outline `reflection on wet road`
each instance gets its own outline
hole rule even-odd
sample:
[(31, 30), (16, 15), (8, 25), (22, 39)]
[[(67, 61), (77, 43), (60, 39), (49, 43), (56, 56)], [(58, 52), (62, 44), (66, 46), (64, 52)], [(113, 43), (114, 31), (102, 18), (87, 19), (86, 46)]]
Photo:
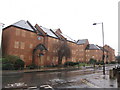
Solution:
[[(38, 86), (46, 84), (50, 85), (55, 88), (56, 87), (62, 87), (66, 88), (64, 87), (77, 88), (88, 88), (93, 87), (93, 85), (88, 83), (86, 83), (85, 79), (87, 78), (91, 78), (91, 76), (95, 75), (93, 74), (98, 74), (102, 72), (102, 69), (96, 69), (98, 70), (90, 69), (86, 69), (82, 70), (70, 71), (52, 72), (44, 72), (40, 73), (42, 72), (26, 73), (17, 74), (9, 75), (5, 75), (1, 78), (3, 79), (2, 82), (3, 87), (7, 85), (9, 82), (9, 84), (12, 83), (16, 83), (23, 82), (27, 84), (29, 86)], [(97, 87), (96, 85), (95, 87)]]

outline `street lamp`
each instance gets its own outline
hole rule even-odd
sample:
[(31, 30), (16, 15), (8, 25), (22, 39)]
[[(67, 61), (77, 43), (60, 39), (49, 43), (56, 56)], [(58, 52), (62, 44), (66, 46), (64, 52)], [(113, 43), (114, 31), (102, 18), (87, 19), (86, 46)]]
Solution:
[(105, 75), (105, 69), (104, 56), (104, 33), (103, 22), (99, 23), (93, 23), (93, 25), (102, 24), (102, 33), (103, 45), (103, 53), (102, 57), (103, 65), (103, 75)]

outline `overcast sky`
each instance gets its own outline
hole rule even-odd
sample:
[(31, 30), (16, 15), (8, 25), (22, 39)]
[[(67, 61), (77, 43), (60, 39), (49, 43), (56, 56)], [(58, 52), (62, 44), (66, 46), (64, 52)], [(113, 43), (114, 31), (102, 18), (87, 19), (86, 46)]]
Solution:
[(117, 54), (118, 50), (118, 1), (120, 0), (1, 0), (0, 3), (1, 3), (0, 8), (1, 13), (0, 14), (0, 22), (5, 24), (5, 26), (12, 24), (20, 20), (28, 20), (33, 25), (37, 24), (36, 23), (42, 26), (47, 28), (54, 29), (60, 28), (64, 34), (65, 34), (76, 40), (81, 39), (88, 39), (90, 44), (95, 44), (103, 46), (102, 45), (102, 26), (103, 25), (99, 24), (95, 26), (91, 25), (95, 22), (98, 23), (103, 22), (104, 26), (105, 42), (105, 44), (107, 44), (117, 51), (116, 52)]

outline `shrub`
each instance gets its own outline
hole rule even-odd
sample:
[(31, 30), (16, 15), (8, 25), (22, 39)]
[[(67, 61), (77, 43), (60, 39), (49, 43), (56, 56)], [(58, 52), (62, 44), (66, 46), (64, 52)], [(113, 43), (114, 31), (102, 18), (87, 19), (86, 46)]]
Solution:
[(99, 61), (95, 63), (98, 65), (103, 65), (103, 61)]
[(24, 67), (24, 63), (25, 65), (24, 61), (20, 60), (22, 59), (17, 59), (14, 64), (15, 71), (16, 70), (25, 68)]
[(4, 58), (2, 58), (2, 70), (14, 70), (14, 66), (8, 59)]
[(5, 63), (7, 64), (2, 64), (2, 70), (14, 70), (14, 65), (11, 63)]
[(17, 56), (11, 55), (6, 55), (5, 58), (6, 59), (10, 62), (14, 64), (16, 61), (16, 60), (21, 59)]
[(116, 62), (115, 61), (111, 61), (110, 64), (116, 64)]
[(64, 65), (65, 66), (74, 66), (78, 64), (79, 64), (79, 62), (75, 62), (67, 61), (69, 62), (65, 62)]
[(34, 64), (30, 64), (32, 65), (26, 66), (30, 69), (34, 69), (38, 67), (38, 66)]
[(95, 59), (91, 58), (89, 62), (91, 64), (96, 64), (97, 61)]
[(5, 58), (2, 58), (2, 64), (12, 63), (7, 59)]
[(24, 63), (25, 65), (24, 61), (22, 61), (19, 57), (10, 55), (5, 56), (7, 57), (2, 58), (2, 69), (5, 70), (12, 70), (16, 69), (14, 70), (23, 69), (24, 67)]

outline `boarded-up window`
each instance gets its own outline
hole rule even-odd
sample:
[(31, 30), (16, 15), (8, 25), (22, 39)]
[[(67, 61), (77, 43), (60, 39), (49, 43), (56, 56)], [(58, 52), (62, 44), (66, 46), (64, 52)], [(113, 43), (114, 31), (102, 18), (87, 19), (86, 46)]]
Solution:
[(53, 57), (53, 61), (55, 62), (56, 61), (56, 57)]
[(22, 36), (25, 37), (26, 35), (26, 31), (24, 29), (22, 32)]
[(20, 48), (23, 49), (25, 48), (25, 43), (23, 42), (20, 43)]
[(16, 29), (16, 36), (19, 36), (20, 34), (20, 30), (18, 29)]
[(48, 55), (47, 58), (48, 62), (50, 59), (50, 57)]
[(24, 55), (20, 55), (20, 57), (23, 61), (24, 59)]
[(29, 56), (29, 60), (32, 60), (32, 56)]
[(33, 44), (30, 44), (30, 48), (33, 48)]
[(14, 48), (19, 48), (19, 42), (17, 41), (15, 41), (14, 46)]

